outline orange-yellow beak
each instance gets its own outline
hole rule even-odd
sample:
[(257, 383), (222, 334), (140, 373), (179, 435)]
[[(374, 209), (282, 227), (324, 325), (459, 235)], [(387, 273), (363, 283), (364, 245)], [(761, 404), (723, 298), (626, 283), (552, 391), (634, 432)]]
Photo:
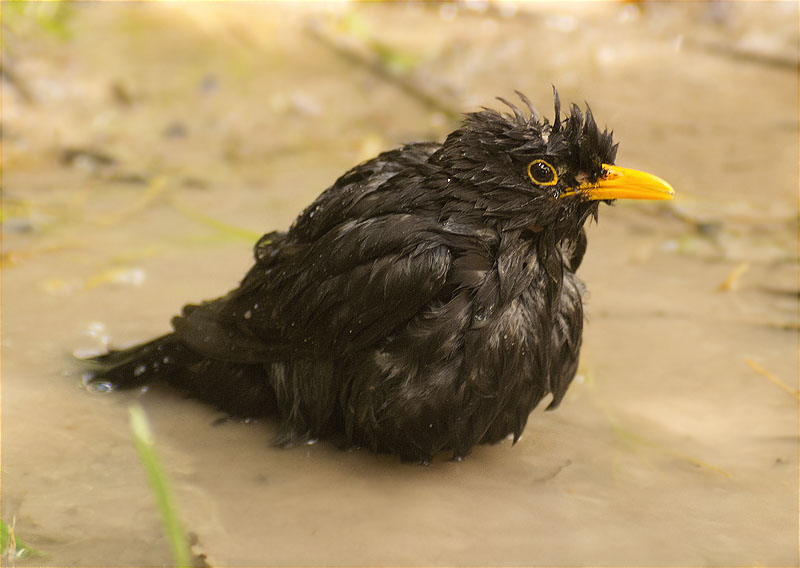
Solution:
[(603, 164), (604, 176), (595, 183), (585, 183), (570, 189), (560, 195), (561, 197), (582, 194), (590, 200), (623, 199), (639, 199), (660, 200), (673, 199), (674, 191), (670, 184), (661, 178), (645, 172), (611, 165)]

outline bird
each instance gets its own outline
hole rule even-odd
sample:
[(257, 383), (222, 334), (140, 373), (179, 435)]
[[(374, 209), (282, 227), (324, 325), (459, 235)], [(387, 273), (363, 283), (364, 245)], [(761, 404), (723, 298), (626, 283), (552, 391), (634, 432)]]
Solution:
[(612, 132), (598, 126), (588, 104), (582, 109), (573, 103), (564, 113), (554, 87), (554, 120), (541, 117), (527, 96), (516, 90), (524, 109), (499, 96), (502, 111), (486, 107), (464, 115), (462, 123), (441, 142), (407, 143), (347, 170), (299, 215), (287, 230), (267, 232), (254, 246), (254, 263), (238, 286), (220, 298), (186, 305), (172, 321), (172, 332), (145, 343), (86, 359), (85, 384), (98, 390), (130, 389), (163, 382), (232, 416), (250, 418), (274, 417), (278, 425), (273, 443), (287, 448), (323, 439), (338, 440), (339, 446), (395, 454), (405, 461), (427, 464), (440, 452), (460, 461), (478, 445), (519, 439), (534, 408), (549, 395), (548, 411), (558, 407), (577, 371), (584, 319), (582, 297), (586, 288), (576, 275), (587, 247), (585, 222), (597, 218), (599, 205), (619, 199), (671, 200), (675, 190), (658, 176), (614, 165), (617, 151)]

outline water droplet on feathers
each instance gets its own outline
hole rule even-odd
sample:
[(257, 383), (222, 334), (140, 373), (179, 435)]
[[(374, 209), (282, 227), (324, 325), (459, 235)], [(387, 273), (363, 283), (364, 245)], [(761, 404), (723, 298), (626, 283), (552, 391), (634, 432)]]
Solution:
[[(89, 392), (98, 393), (106, 393), (114, 391), (113, 385), (109, 382), (105, 381), (90, 382), (93, 376), (90, 372), (88, 375), (84, 375), (84, 383), (86, 387)], [(88, 380), (86, 377), (88, 376)]]

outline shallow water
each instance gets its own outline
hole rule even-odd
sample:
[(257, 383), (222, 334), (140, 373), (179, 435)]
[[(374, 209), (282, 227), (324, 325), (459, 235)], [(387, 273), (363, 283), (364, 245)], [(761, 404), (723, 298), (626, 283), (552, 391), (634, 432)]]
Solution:
[[(136, 399), (146, 407), (187, 528), (211, 565), (798, 565), (798, 400), (755, 370), (747, 361), (798, 389), (796, 224), (798, 175), (797, 4), (602, 4), (566, 6), (340, 5), (248, 4), (229, 11), (210, 5), (77, 4), (63, 21), (55, 13), (4, 13), (4, 70), (17, 78), (3, 82), (2, 515), (15, 520), (17, 536), (48, 555), (19, 565), (164, 565), (171, 557), (128, 427), (127, 406)], [(273, 423), (216, 422), (222, 414), (164, 389), (103, 395), (83, 391), (72, 351), (135, 342), (168, 330), (169, 319), (184, 303), (218, 296), (235, 285), (249, 265), (256, 234), (287, 227), (297, 212), (349, 166), (405, 141), (442, 138), (455, 124), (453, 115), (522, 90), (548, 115), (553, 83), (564, 101), (589, 101), (599, 122), (612, 126), (620, 143), (618, 164), (648, 170), (673, 182), (679, 197), (671, 204), (622, 202), (602, 210), (580, 273), (590, 290), (585, 343), (578, 377), (557, 412), (535, 411), (520, 443), (480, 448), (460, 464), (442, 457), (427, 467), (406, 465), (391, 457), (340, 451), (326, 442), (285, 451), (269, 446)]]

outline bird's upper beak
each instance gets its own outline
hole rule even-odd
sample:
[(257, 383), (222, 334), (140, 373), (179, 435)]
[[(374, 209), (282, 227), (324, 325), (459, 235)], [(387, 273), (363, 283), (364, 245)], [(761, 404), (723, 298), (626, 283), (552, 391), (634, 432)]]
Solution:
[(582, 194), (590, 200), (625, 199), (640, 199), (661, 200), (672, 199), (674, 195), (674, 190), (668, 182), (654, 175), (640, 171), (606, 164), (602, 164), (604, 175), (594, 183), (584, 183), (572, 188), (561, 194), (561, 198), (571, 195)]

